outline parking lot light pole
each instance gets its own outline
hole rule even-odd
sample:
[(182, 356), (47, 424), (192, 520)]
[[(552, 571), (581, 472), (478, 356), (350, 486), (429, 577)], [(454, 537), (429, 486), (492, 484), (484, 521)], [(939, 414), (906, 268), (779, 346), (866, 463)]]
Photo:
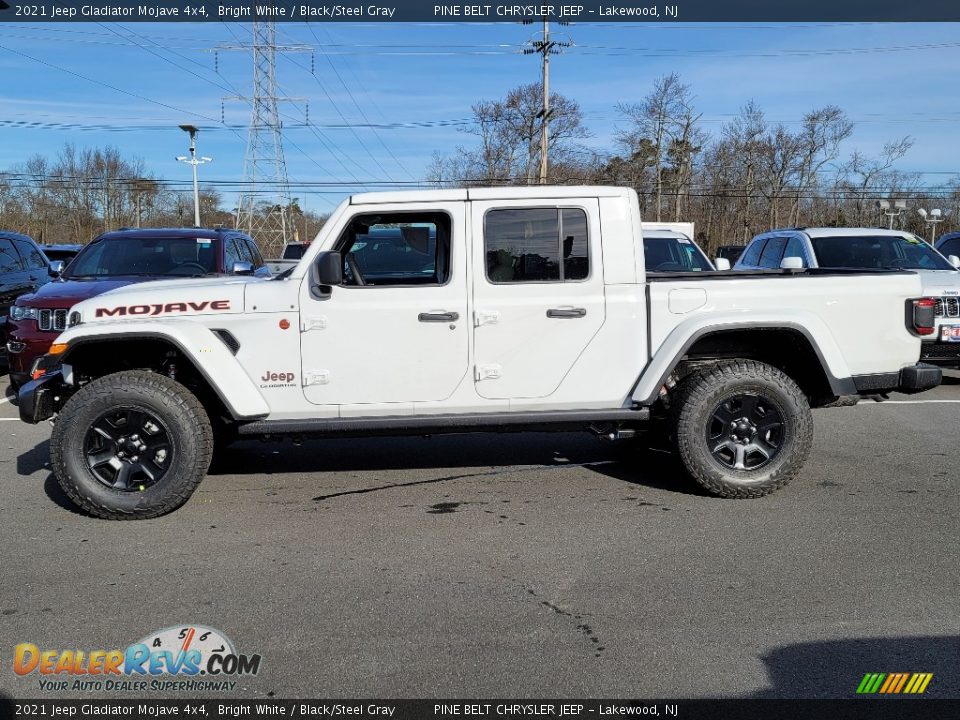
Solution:
[(176, 160), (188, 164), (192, 166), (194, 205), (194, 213), (195, 227), (200, 227), (200, 210), (199, 197), (198, 174), (197, 167), (208, 162), (212, 162), (212, 158), (203, 156), (198, 159), (196, 156), (196, 137), (198, 130), (195, 126), (189, 125), (180, 125), (179, 128), (190, 134), (190, 154), (189, 158), (185, 156), (178, 156)]
[(922, 208), (918, 208), (917, 211), (926, 224), (930, 226), (931, 231), (930, 244), (935, 245), (936, 225), (943, 221), (946, 218), (940, 209), (933, 209), (928, 212)]
[(889, 229), (893, 229), (894, 218), (898, 217), (905, 212), (907, 205), (905, 200), (897, 200), (892, 203), (888, 200), (876, 200), (875, 205), (883, 214), (889, 218)]

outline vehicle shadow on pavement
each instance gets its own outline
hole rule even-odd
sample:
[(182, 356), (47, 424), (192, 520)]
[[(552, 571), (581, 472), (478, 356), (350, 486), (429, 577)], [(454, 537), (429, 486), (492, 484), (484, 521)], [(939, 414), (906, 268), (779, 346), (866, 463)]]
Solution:
[[(864, 676), (869, 673), (933, 673), (932, 677), (922, 697), (947, 698), (960, 698), (960, 636), (919, 636), (913, 637), (851, 638), (842, 640), (805, 643), (778, 648), (764, 655), (771, 686), (756, 693), (752, 697), (773, 699), (814, 698), (853, 698)], [(918, 697), (906, 694), (905, 698)], [(872, 697), (887, 697), (879, 694)]]
[(50, 455), (49, 440), (45, 440), (34, 447), (18, 455), (16, 461), (17, 473), (21, 476), (28, 476), (40, 471), (46, 470), (50, 471), (49, 461)]
[(242, 441), (232, 445), (216, 459), (210, 474), (255, 474), (384, 470), (467, 468), (479, 468), (509, 465), (546, 466), (580, 464), (609, 461), (615, 458), (612, 446), (583, 433), (526, 433), (522, 434), (469, 434), (428, 437), (380, 437), (333, 439), (307, 439), (300, 445), (282, 441)]
[(42, 471), (46, 472), (43, 487), (45, 493), (55, 504), (76, 514), (91, 517), (87, 513), (78, 508), (66, 495), (60, 487), (54, 475), (50, 470), (49, 463), (49, 441), (45, 440), (33, 448), (17, 456), (17, 474), (22, 477), (29, 476)]
[(687, 475), (675, 454), (657, 447), (646, 448), (642, 441), (613, 443), (605, 442), (584, 433), (516, 433), (437, 436), (427, 439), (417, 437), (307, 440), (301, 446), (280, 442), (243, 441), (231, 446), (215, 460), (209, 475), (232, 475), (427, 469), (516, 467), (559, 467), (576, 465), (624, 483), (685, 494), (706, 495)]

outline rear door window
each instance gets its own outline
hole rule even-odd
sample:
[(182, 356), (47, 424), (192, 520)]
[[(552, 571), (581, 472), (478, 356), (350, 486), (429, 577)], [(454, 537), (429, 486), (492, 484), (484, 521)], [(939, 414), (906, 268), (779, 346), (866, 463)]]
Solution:
[(484, 240), (488, 279), (493, 283), (581, 281), (587, 278), (590, 271), (586, 212), (578, 208), (518, 208), (489, 210), (485, 218)]

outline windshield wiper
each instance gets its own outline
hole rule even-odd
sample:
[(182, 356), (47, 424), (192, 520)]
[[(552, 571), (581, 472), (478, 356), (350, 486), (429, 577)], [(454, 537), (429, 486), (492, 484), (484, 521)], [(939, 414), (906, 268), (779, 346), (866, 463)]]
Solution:
[(285, 279), (290, 276), (297, 266), (296, 265), (289, 268), (278, 275), (273, 277), (272, 280), (280, 280)]

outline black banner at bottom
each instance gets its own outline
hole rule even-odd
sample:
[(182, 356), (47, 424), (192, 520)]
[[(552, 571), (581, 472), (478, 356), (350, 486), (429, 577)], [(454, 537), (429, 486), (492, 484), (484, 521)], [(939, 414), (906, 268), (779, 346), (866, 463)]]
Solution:
[(350, 718), (358, 720), (414, 720), (464, 718), (568, 718), (572, 720), (587, 718), (680, 718), (684, 720), (913, 720), (938, 720), (942, 718), (960, 718), (960, 700), (912, 698), (829, 700), (664, 700), (365, 700), (293, 700), (281, 699), (245, 700), (13, 700), (0, 697), (0, 718), (143, 718), (166, 717), (211, 719), (242, 718)]

